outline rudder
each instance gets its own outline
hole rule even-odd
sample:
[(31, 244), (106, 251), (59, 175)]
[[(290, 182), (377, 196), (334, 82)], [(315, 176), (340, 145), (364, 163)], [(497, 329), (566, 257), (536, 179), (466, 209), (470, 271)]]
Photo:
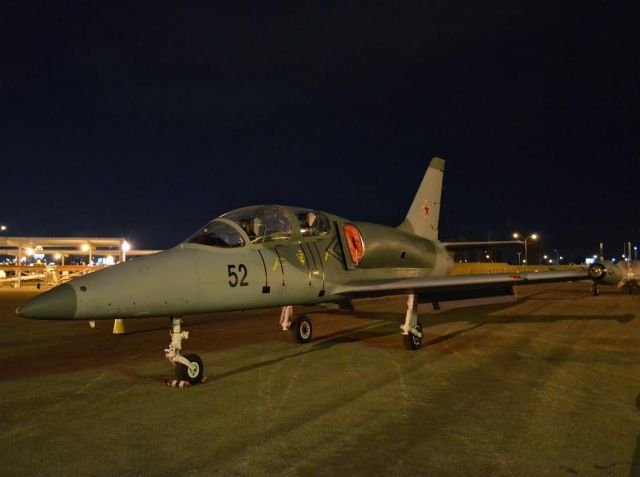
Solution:
[(398, 229), (433, 241), (438, 240), (438, 225), (440, 210), (441, 195), (445, 161), (438, 157), (432, 158), (406, 217)]

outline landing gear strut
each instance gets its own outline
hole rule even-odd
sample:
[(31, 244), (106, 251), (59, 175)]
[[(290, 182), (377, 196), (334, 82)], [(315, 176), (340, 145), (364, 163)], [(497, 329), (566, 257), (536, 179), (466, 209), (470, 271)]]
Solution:
[(422, 344), (423, 335), (422, 330), (422, 326), (417, 316), (418, 302), (417, 298), (415, 294), (409, 294), (407, 301), (407, 310), (404, 324), (401, 327), (404, 345), (407, 350), (416, 350), (420, 348)]
[(291, 326), (291, 319), (293, 312), (293, 306), (283, 306), (281, 311), (280, 320), (280, 324), (282, 327), (283, 331), (288, 331)]
[(182, 347), (181, 343), (183, 339), (188, 339), (190, 333), (181, 330), (182, 319), (171, 317), (171, 329), (170, 334), (171, 338), (171, 342), (169, 346), (165, 351), (166, 358), (175, 366), (176, 376), (177, 380), (195, 384), (201, 382), (204, 377), (204, 368), (202, 360), (198, 355), (192, 354), (184, 356), (180, 354)]

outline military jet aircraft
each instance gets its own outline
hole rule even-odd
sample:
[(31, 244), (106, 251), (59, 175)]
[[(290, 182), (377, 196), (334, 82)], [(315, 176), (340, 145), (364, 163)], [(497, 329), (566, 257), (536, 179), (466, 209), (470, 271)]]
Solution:
[(181, 330), (181, 315), (282, 306), (280, 321), (283, 330), (291, 330), (296, 342), (307, 343), (312, 339), (312, 323), (307, 315), (293, 316), (293, 306), (345, 302), (356, 298), (389, 295), (408, 295), (407, 310), (401, 332), (405, 346), (411, 350), (420, 348), (423, 340), (422, 325), (417, 316), (418, 302), (435, 304), (441, 301), (498, 294), (521, 284), (586, 279), (586, 271), (448, 276), (453, 264), (449, 250), (461, 245), (438, 242), (438, 223), (445, 160), (433, 157), (404, 221), (396, 228), (364, 222), (355, 222), (324, 212), (304, 208), (269, 205), (246, 207), (226, 213), (211, 221), (184, 242), (169, 250), (116, 265), (73, 280), (38, 296), (19, 307), (15, 312), (25, 318), (86, 320), (170, 316), (172, 321), (171, 343), (164, 353), (175, 367), (178, 379), (192, 383), (202, 381), (204, 370), (203, 362), (196, 354), (182, 355), (182, 340), (188, 338), (188, 332)]
[(593, 280), (593, 295), (599, 295), (598, 284), (609, 285), (613, 285), (627, 290), (629, 294), (633, 294), (635, 290), (640, 289), (640, 262), (635, 260), (622, 263), (617, 263), (607, 260), (604, 260), (591, 264), (588, 270), (589, 277)]

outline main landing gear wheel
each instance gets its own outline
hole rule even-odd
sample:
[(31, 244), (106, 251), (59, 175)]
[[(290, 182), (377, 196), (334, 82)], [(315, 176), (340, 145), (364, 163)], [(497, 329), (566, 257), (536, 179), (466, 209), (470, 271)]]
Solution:
[(414, 330), (420, 334), (414, 334), (411, 330), (407, 335), (402, 335), (405, 348), (408, 350), (417, 350), (421, 348), (423, 338), (422, 337), (422, 326), (420, 321), (418, 320)]
[(307, 343), (311, 341), (312, 337), (312, 327), (311, 320), (306, 316), (304, 315), (297, 318), (292, 322), (290, 330), (295, 341), (299, 343)]
[(186, 381), (192, 384), (196, 384), (202, 381), (204, 374), (204, 367), (201, 359), (198, 355), (190, 354), (183, 357), (190, 362), (190, 366), (180, 363), (176, 363), (175, 370), (177, 380)]

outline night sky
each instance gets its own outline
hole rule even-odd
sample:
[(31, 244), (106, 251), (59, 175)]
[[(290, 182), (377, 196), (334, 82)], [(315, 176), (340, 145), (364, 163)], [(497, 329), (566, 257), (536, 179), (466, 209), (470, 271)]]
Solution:
[(622, 2), (520, 2), (511, 0), (502, 2), (356, 2), (39, 2), (4, 2), (0, 10), (2, 45), (0, 128), (2, 195), (0, 222), (8, 224), (10, 235), (125, 236), (140, 248), (167, 248), (181, 241), (208, 220), (228, 210), (256, 203), (278, 203), (316, 208), (353, 219), (397, 225), (404, 216), (432, 155), (447, 159), (440, 227), (440, 239), (509, 239), (513, 231), (542, 234), (545, 250), (556, 248), (566, 256), (593, 254), (602, 240), (610, 254), (621, 254), (624, 241), (640, 242), (638, 113), (640, 80), (636, 8)]

